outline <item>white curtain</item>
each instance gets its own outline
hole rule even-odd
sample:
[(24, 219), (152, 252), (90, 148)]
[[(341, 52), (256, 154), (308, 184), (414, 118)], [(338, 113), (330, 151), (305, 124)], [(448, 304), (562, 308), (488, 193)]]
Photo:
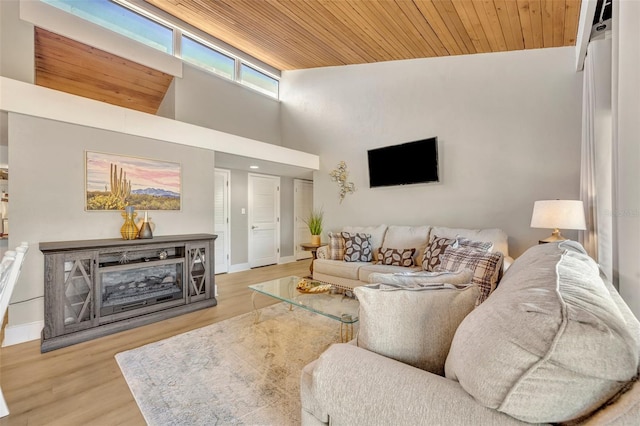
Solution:
[(595, 158), (596, 152), (595, 118), (596, 112), (596, 90), (593, 59), (593, 54), (588, 50), (584, 65), (583, 88), (582, 129), (580, 197), (583, 202), (585, 210), (586, 230), (579, 232), (579, 240), (592, 258), (598, 260), (598, 248), (597, 241), (598, 235), (597, 206)]
[(584, 68), (583, 89), (582, 153), (581, 160), (581, 199), (584, 204), (587, 230), (579, 232), (579, 239), (587, 251), (599, 264), (605, 275), (611, 280), (613, 272), (613, 191), (611, 89), (611, 52), (612, 46), (610, 38), (591, 42), (588, 47)]

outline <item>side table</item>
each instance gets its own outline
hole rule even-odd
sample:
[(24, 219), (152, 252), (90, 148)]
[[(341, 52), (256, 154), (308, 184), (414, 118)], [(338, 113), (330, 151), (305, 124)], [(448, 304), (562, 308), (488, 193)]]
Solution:
[(312, 254), (312, 261), (310, 265), (310, 276), (312, 279), (313, 273), (313, 264), (314, 262), (317, 258), (317, 249), (319, 248), (328, 245), (325, 243), (318, 244), (306, 243), (301, 243), (300, 245), (302, 249), (306, 251), (310, 251)]

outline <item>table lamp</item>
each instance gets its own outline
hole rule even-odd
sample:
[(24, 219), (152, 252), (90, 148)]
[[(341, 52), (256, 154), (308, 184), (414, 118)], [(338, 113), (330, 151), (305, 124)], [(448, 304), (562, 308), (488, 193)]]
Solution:
[(535, 202), (530, 226), (533, 228), (544, 228), (553, 229), (552, 235), (540, 242), (553, 242), (565, 240), (567, 239), (561, 235), (560, 229), (585, 230), (586, 228), (583, 202), (579, 200), (543, 200)]

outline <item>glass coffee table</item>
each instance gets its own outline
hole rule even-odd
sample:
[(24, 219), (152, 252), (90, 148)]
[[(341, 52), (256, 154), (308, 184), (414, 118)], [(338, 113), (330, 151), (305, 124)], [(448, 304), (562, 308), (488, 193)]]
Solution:
[[(340, 322), (340, 328), (341, 342), (346, 342), (353, 339), (353, 325), (358, 321), (359, 303), (355, 298), (348, 297), (340, 293), (333, 287), (329, 292), (321, 293), (305, 293), (295, 289), (301, 277), (291, 276), (248, 286), (253, 291), (252, 298), (256, 324), (260, 319), (260, 311), (256, 308), (255, 301), (256, 294), (262, 294), (289, 303), (290, 310), (295, 306), (311, 311)], [(308, 280), (314, 283), (323, 284), (316, 281)]]

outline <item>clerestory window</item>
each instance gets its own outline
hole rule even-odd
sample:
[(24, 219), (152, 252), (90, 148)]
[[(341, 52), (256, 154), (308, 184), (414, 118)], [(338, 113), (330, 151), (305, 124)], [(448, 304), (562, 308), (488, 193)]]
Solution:
[(111, 0), (93, 0), (89, 1), (69, 0), (40, 0), (57, 8), (166, 53), (180, 58), (184, 61), (204, 69), (221, 77), (235, 81), (244, 86), (274, 98), (279, 99), (279, 83), (278, 79), (261, 71), (251, 64), (246, 63), (244, 59), (222, 52), (215, 48), (215, 43), (199, 40), (180, 27), (166, 22), (147, 11), (141, 11), (144, 15), (129, 8), (126, 2), (121, 3)]
[(279, 97), (278, 88), (279, 90), (278, 80), (275, 79), (243, 63), (240, 65), (240, 72), (239, 81), (243, 84), (267, 95), (277, 98)]
[(173, 40), (173, 30), (163, 25), (137, 13), (109, 0), (80, 1), (76, 0), (41, 0), (46, 3), (91, 22), (164, 52), (173, 55), (174, 51)]
[(183, 60), (195, 65), (232, 80), (235, 80), (235, 62), (234, 58), (223, 54), (188, 37), (183, 35), (181, 38), (181, 55)]

